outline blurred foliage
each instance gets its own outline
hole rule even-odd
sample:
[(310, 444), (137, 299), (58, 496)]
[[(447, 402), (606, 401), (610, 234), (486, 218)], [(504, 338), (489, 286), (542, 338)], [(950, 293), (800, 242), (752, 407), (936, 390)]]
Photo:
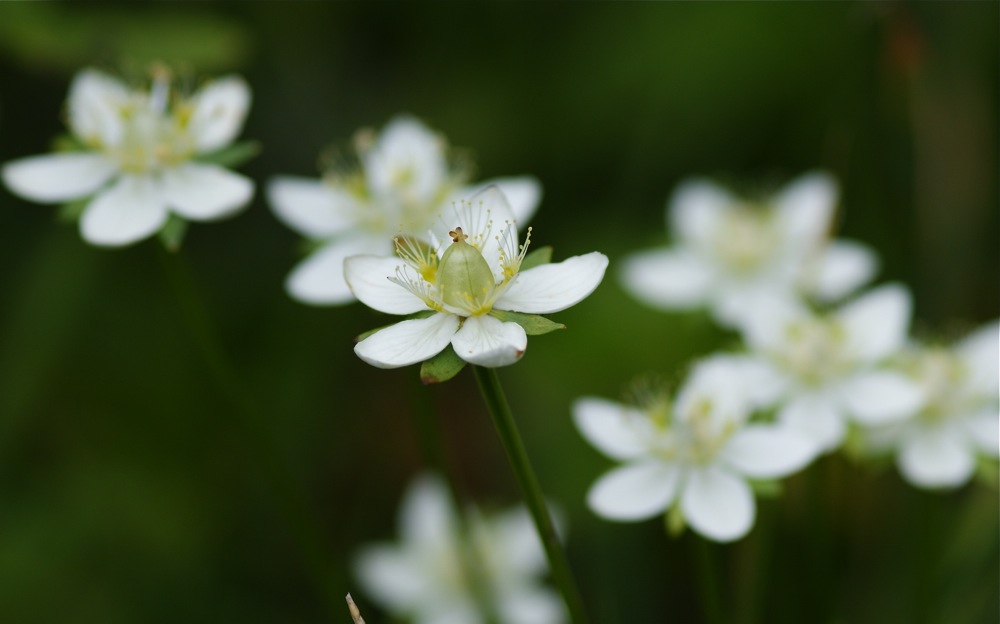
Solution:
[[(718, 175), (742, 185), (771, 187), (812, 168), (828, 169), (842, 182), (840, 232), (876, 247), (884, 264), (879, 280), (903, 280), (915, 291), (918, 331), (951, 333), (999, 315), (997, 145), (998, 3), (143, 3), (0, 3), (0, 161), (43, 152), (63, 129), (60, 113), (71, 73), (91, 63), (131, 71), (155, 59), (203, 73), (243, 72), (255, 93), (244, 137), (263, 148), (242, 170), (262, 184), (273, 174), (316, 175), (320, 151), (400, 112), (413, 113), (474, 154), (480, 178), (529, 173), (543, 180), (544, 196), (532, 239), (555, 248), (554, 259), (600, 249), (613, 261), (605, 283), (584, 304), (551, 316), (569, 329), (532, 339), (524, 361), (500, 373), (544, 489), (565, 509), (570, 529), (570, 555), (596, 622), (699, 621), (691, 534), (670, 540), (659, 522), (620, 526), (597, 519), (583, 507), (585, 490), (608, 465), (572, 428), (568, 405), (584, 393), (616, 399), (634, 376), (653, 370), (679, 381), (689, 360), (735, 342), (701, 314), (660, 314), (635, 304), (616, 283), (615, 261), (627, 252), (667, 241), (662, 210), (669, 191), (687, 175)], [(391, 535), (399, 496), (424, 462), (410, 405), (428, 399), (435, 407), (460, 493), (482, 503), (516, 501), (513, 481), (469, 372), (435, 388), (419, 386), (417, 367), (389, 372), (365, 366), (351, 352), (353, 337), (388, 320), (359, 306), (314, 309), (289, 300), (282, 281), (297, 259), (297, 237), (271, 216), (261, 188), (251, 209), (231, 221), (192, 225), (185, 234), (179, 290), (153, 240), (120, 251), (90, 248), (49, 209), (0, 194), (0, 620), (21, 623), (228, 621), (279, 622), (349, 621), (342, 596), (354, 588), (348, 565), (356, 545)], [(724, 568), (727, 608), (741, 622), (988, 622), (999, 610), (997, 491), (977, 484), (946, 494), (914, 491), (888, 467), (862, 466), (836, 455), (788, 481), (777, 498), (760, 500), (758, 525), (747, 539), (712, 551)], [(379, 622), (379, 611), (355, 591), (366, 620)], [(197, 299), (178, 298), (185, 282)]]

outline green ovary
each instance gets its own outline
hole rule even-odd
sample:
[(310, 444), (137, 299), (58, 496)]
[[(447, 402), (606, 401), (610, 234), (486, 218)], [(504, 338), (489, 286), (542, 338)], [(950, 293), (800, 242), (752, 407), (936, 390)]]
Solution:
[(496, 287), (492, 271), (479, 250), (465, 242), (461, 229), (457, 228), (454, 235), (455, 241), (444, 253), (437, 270), (437, 285), (443, 302), (450, 307), (465, 311), (470, 316), (478, 316), (490, 312)]

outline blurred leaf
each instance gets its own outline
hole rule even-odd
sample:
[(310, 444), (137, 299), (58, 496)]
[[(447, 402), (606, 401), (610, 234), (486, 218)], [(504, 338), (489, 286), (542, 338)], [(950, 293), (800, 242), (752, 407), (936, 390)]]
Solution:
[(529, 253), (525, 256), (521, 264), (520, 269), (522, 271), (542, 265), (550, 263), (552, 258), (553, 250), (553, 246), (544, 246)]
[(527, 335), (541, 335), (566, 328), (564, 324), (557, 323), (539, 315), (535, 315), (509, 311), (494, 310), (489, 314), (504, 322), (514, 322), (520, 325), (525, 331)]
[(756, 495), (762, 498), (777, 498), (782, 494), (783, 490), (781, 482), (776, 480), (749, 480), (749, 484)]
[(459, 357), (454, 351), (450, 344), (442, 352), (421, 364), (420, 375), (422, 383), (427, 384), (441, 383), (452, 378), (460, 372), (465, 366), (467, 362)]
[(80, 218), (84, 210), (91, 200), (93, 196), (87, 196), (63, 204), (59, 207), (56, 218), (58, 222), (67, 224), (76, 223)]
[(167, 222), (159, 232), (158, 237), (168, 251), (175, 252), (179, 250), (188, 226), (188, 222), (182, 218), (172, 213), (168, 217)]
[(193, 159), (199, 162), (214, 164), (229, 168), (235, 168), (240, 166), (259, 154), (261, 150), (260, 143), (256, 141), (241, 141), (211, 152), (199, 154)]

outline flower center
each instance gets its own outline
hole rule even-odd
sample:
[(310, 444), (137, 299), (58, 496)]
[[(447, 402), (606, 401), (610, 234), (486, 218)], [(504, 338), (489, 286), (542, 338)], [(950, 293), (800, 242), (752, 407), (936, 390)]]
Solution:
[(491, 312), (496, 286), (493, 273), (480, 251), (466, 242), (468, 235), (463, 232), (460, 226), (449, 232), (453, 242), (442, 256), (437, 272), (437, 287), (442, 300), (446, 305), (463, 311), (469, 316), (479, 316)]
[(713, 247), (719, 259), (729, 268), (737, 272), (747, 273), (755, 271), (767, 262), (774, 253), (777, 236), (771, 221), (765, 212), (748, 207), (744, 207), (730, 212), (724, 216), (713, 238)]
[(782, 349), (775, 355), (778, 362), (786, 371), (808, 384), (817, 385), (837, 377), (844, 369), (847, 364), (843, 355), (844, 333), (839, 324), (828, 320), (815, 318), (794, 322), (786, 328), (785, 343)]
[(953, 416), (958, 416), (968, 413), (975, 400), (964, 391), (967, 370), (963, 362), (951, 352), (943, 348), (931, 348), (917, 354), (903, 364), (921, 385), (928, 399), (926, 404), (919, 417), (926, 422), (942, 422)]

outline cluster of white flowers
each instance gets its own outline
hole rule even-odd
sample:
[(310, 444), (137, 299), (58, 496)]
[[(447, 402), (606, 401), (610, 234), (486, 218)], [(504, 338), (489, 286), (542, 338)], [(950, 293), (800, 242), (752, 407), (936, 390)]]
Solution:
[(399, 516), (400, 543), (371, 545), (359, 551), (355, 564), (356, 575), (369, 596), (395, 616), (404, 617), (415, 624), (474, 624), (487, 621), (483, 613), (491, 613), (499, 624), (559, 624), (566, 621), (565, 609), (559, 596), (539, 583), (539, 578), (546, 573), (546, 563), (541, 544), (526, 509), (518, 508), (500, 513), (486, 514), (470, 507), (461, 517), (457, 515), (446, 488), (436, 477), (422, 476), (413, 483), (404, 497)]
[(745, 353), (711, 357), (697, 365), (672, 402), (665, 393), (641, 396), (632, 407), (593, 398), (580, 399), (572, 409), (581, 434), (603, 454), (625, 463), (597, 481), (587, 499), (595, 513), (613, 520), (642, 520), (666, 510), (673, 527), (684, 521), (710, 540), (729, 541), (745, 535), (753, 523), (753, 497), (742, 477), (771, 479), (791, 474), (819, 455), (841, 448), (852, 429), (858, 447), (877, 453), (896, 453), (901, 475), (913, 485), (927, 488), (962, 486), (974, 474), (977, 461), (996, 460), (1000, 446), (1000, 323), (991, 323), (953, 347), (919, 345), (909, 335), (912, 296), (902, 285), (888, 283), (838, 305), (834, 304), (871, 279), (878, 264), (873, 253), (857, 243), (828, 240), (837, 189), (829, 175), (813, 173), (792, 182), (765, 205), (750, 205), (703, 179), (681, 184), (669, 203), (668, 218), (678, 242), (670, 248), (638, 253), (625, 260), (620, 278), (638, 300), (660, 309), (689, 309), (706, 305), (720, 324), (738, 331), (745, 345)]

